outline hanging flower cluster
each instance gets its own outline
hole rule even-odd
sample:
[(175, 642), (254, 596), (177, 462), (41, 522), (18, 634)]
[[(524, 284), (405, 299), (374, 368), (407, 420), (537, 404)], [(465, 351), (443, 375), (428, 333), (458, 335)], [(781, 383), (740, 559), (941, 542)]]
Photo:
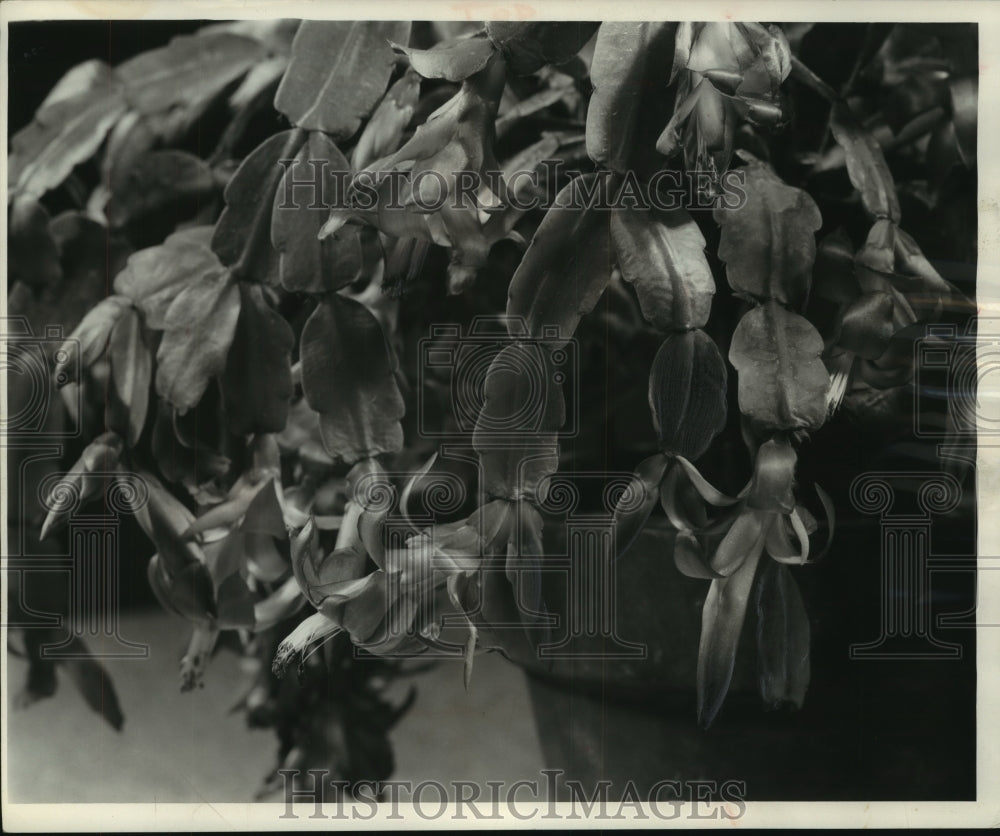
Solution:
[(837, 307), (827, 330), (824, 357), (833, 379), (830, 400), (831, 411), (839, 407), (852, 379), (859, 379), (869, 386), (884, 389), (906, 385), (913, 377), (914, 337), (906, 338), (906, 330), (918, 322), (937, 319), (945, 309), (960, 299), (960, 295), (933, 267), (910, 236), (891, 220), (882, 218), (872, 225), (865, 243), (856, 254), (852, 254), (850, 241), (843, 232), (832, 233), (820, 244), (814, 277), (815, 293), (818, 299)]
[(485, 262), (492, 244), (507, 233), (497, 212), (505, 207), (506, 191), (493, 148), (497, 110), (506, 78), (506, 66), (500, 54), (492, 54), (484, 67), (466, 78), (459, 92), (433, 113), (395, 153), (370, 162), (353, 177), (347, 198), (350, 208), (335, 208), (320, 235), (331, 235), (352, 219), (359, 219), (396, 238), (416, 238), (453, 249), (448, 273), (450, 293), (459, 293), (470, 285)]
[(681, 22), (677, 28), (674, 60), (670, 80), (677, 83), (674, 114), (657, 141), (657, 150), (668, 157), (682, 151), (687, 170), (709, 173), (715, 186), (729, 167), (733, 151), (736, 130), (742, 120), (759, 127), (775, 127), (784, 119), (779, 87), (791, 71), (791, 54), (784, 33), (777, 26), (754, 23), (711, 22), (707, 23)]

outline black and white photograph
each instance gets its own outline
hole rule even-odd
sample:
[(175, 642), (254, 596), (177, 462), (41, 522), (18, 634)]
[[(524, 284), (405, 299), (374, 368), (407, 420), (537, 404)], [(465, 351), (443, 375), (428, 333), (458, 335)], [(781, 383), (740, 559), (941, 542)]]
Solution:
[(998, 825), (998, 704), (1000, 468), (999, 294), (990, 273), (1000, 261), (998, 165), (978, 156), (1000, 124), (996, 84), (1000, 39), (990, 4), (809, 4), (751, 7), (460, 2), (453, 5), (55, 3), (14, 0), (1, 5), (6, 123), (2, 419), (3, 539), (2, 803), (6, 830), (682, 827)]

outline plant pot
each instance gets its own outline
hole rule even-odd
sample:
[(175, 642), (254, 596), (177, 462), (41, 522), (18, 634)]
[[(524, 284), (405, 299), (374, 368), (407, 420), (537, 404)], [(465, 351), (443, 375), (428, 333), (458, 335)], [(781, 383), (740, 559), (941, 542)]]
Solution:
[[(672, 533), (655, 516), (629, 551), (616, 563), (614, 575), (613, 635), (580, 634), (553, 656), (538, 649), (515, 659), (527, 674), (536, 723), (547, 767), (561, 772), (557, 798), (568, 800), (567, 781), (578, 781), (589, 799), (601, 781), (610, 782), (609, 798), (620, 799), (633, 788), (645, 799), (660, 781), (680, 781), (687, 796), (726, 800), (726, 793), (750, 800), (843, 800), (972, 798), (975, 792), (974, 717), (975, 654), (950, 664), (941, 660), (851, 661), (848, 648), (853, 641), (868, 638), (879, 613), (858, 598), (849, 565), (876, 557), (868, 545), (878, 529), (849, 524), (840, 530), (841, 559), (801, 569), (812, 629), (812, 678), (803, 709), (767, 710), (757, 693), (756, 613), (750, 605), (743, 629), (732, 684), (721, 712), (709, 730), (697, 725), (695, 684), (702, 602), (710, 584), (680, 575), (671, 559)], [(566, 626), (566, 584), (554, 572), (545, 586), (545, 600)], [(659, 799), (669, 802), (675, 789), (661, 787)], [(553, 628), (555, 638), (567, 632), (564, 626)], [(565, 530), (565, 526), (547, 525), (549, 531)]]
[[(741, 781), (755, 794), (777, 795), (800, 771), (807, 752), (803, 751), (817, 742), (796, 733), (795, 716), (789, 712), (763, 713), (756, 689), (752, 616), (747, 618), (731, 689), (722, 714), (714, 727), (705, 731), (697, 726), (695, 685), (702, 605), (709, 583), (682, 576), (672, 564), (673, 532), (654, 517), (627, 553), (610, 569), (614, 598), (601, 613), (577, 612), (575, 624), (566, 592), (575, 585), (553, 572), (547, 580), (544, 598), (561, 623), (552, 629), (553, 641), (518, 659), (526, 673), (546, 765), (561, 772), (560, 797), (566, 799), (566, 781), (578, 781), (589, 798), (601, 781), (610, 781), (609, 797), (621, 798), (630, 782), (644, 799), (659, 781), (710, 782), (701, 792), (716, 797), (724, 782)], [(557, 541), (567, 526), (549, 523), (546, 528)], [(568, 632), (576, 633), (570, 641), (558, 646)], [(587, 610), (587, 603), (577, 600), (575, 608)], [(669, 799), (671, 790), (663, 789), (660, 798)]]

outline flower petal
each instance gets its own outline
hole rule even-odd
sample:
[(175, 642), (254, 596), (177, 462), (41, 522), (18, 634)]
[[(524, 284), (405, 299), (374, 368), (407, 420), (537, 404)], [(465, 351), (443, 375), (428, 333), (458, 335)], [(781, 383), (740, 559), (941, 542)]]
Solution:
[(749, 559), (756, 560), (763, 548), (767, 532), (774, 520), (774, 515), (764, 512), (745, 509), (736, 519), (718, 546), (709, 563), (711, 569), (723, 576), (731, 576)]
[(268, 596), (254, 605), (254, 632), (259, 633), (275, 626), (281, 621), (291, 617), (303, 607), (306, 601), (302, 594), (295, 577), (290, 577), (276, 590)]
[(474, 658), (478, 634), (477, 628), (468, 615), (462, 597), (467, 580), (459, 575), (453, 575), (448, 578), (447, 589), (449, 597), (454, 608), (464, 616), (468, 632), (468, 636), (463, 653), (463, 677), (464, 687), (468, 690), (471, 679)]
[(800, 558), (801, 553), (792, 542), (787, 528), (788, 524), (786, 517), (781, 516), (774, 523), (768, 532), (765, 544), (766, 551), (773, 559), (780, 562), (799, 563), (803, 562)]
[(681, 471), (680, 467), (670, 467), (661, 481), (659, 491), (661, 505), (671, 525), (680, 532), (688, 531), (700, 527), (686, 515), (686, 510), (681, 507), (680, 497), (678, 493), (678, 482)]
[(835, 507), (831, 498), (817, 483), (814, 487), (816, 491), (825, 512), (828, 531), (827, 541), (816, 557), (817, 560), (826, 553), (832, 542), (835, 530), (836, 520)]
[(678, 531), (674, 546), (673, 557), (675, 565), (682, 574), (688, 577), (700, 579), (715, 579), (724, 577), (710, 567), (705, 559), (704, 551), (692, 533), (687, 531)]
[(697, 671), (698, 723), (706, 729), (718, 714), (729, 688), (735, 663), (735, 658), (760, 551), (756, 550), (749, 555), (736, 572), (729, 577), (713, 580), (703, 608)]
[(413, 522), (409, 513), (409, 503), (411, 494), (419, 481), (428, 474), (433, 467), (437, 459), (438, 454), (436, 450), (431, 457), (407, 482), (400, 496), (399, 503), (399, 509), (400, 513), (404, 519), (412, 528), (416, 529), (417, 527)]
[(764, 568), (756, 588), (758, 668), (760, 693), (766, 705), (775, 708), (786, 702), (801, 708), (810, 678), (810, 626), (801, 594), (793, 577), (786, 567), (769, 563)]
[(505, 569), (506, 575), (513, 589), (522, 615), (528, 621), (544, 612), (541, 578), (541, 565), (544, 554), (542, 535), (543, 522), (540, 514), (530, 502), (522, 501), (517, 503), (515, 514), (515, 522), (508, 545)]
[[(810, 547), (808, 532), (797, 510), (788, 516), (788, 521), (798, 541), (798, 550), (791, 544), (786, 531), (784, 535), (785, 542), (779, 547), (779, 552), (785, 552), (781, 554), (771, 553), (771, 557), (779, 563), (789, 565), (802, 565), (808, 562)], [(783, 520), (779, 520), (774, 527), (783, 526)]]
[(656, 454), (640, 463), (630, 482), (629, 486), (619, 499), (614, 514), (616, 557), (621, 557), (635, 541), (653, 510), (659, 496), (659, 487), (669, 464), (669, 458), (662, 454)]
[(719, 507), (725, 507), (733, 505), (740, 500), (727, 496), (713, 486), (704, 478), (693, 464), (682, 456), (675, 457), (684, 470), (691, 484), (702, 498), (710, 504)]
[(315, 613), (304, 620), (280, 643), (272, 664), (272, 671), (278, 677), (282, 676), (293, 659), (303, 654), (313, 643), (334, 636), (342, 630), (341, 626), (320, 613)]

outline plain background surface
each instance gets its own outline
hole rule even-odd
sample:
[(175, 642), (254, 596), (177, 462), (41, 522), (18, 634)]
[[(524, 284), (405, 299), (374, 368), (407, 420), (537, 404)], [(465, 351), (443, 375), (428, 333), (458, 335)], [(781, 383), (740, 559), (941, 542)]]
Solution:
[[(274, 764), (278, 743), (272, 731), (246, 729), (243, 713), (228, 713), (244, 682), (237, 656), (225, 650), (216, 655), (207, 671), (204, 688), (183, 695), (178, 688), (177, 663), (188, 642), (188, 625), (167, 614), (155, 611), (122, 614), (121, 635), (150, 643), (149, 659), (107, 661), (126, 719), (120, 734), (91, 712), (66, 676), (59, 674), (59, 688), (53, 697), (20, 710), (12, 704), (25, 679), (25, 661), (9, 655), (8, 782), (11, 802), (248, 802)], [(538, 774), (544, 768), (523, 672), (494, 653), (477, 657), (469, 692), (463, 688), (461, 664), (445, 661), (412, 678), (418, 698), (390, 735), (398, 765), (392, 780), (472, 781), (482, 784), (489, 779), (508, 783)]]

